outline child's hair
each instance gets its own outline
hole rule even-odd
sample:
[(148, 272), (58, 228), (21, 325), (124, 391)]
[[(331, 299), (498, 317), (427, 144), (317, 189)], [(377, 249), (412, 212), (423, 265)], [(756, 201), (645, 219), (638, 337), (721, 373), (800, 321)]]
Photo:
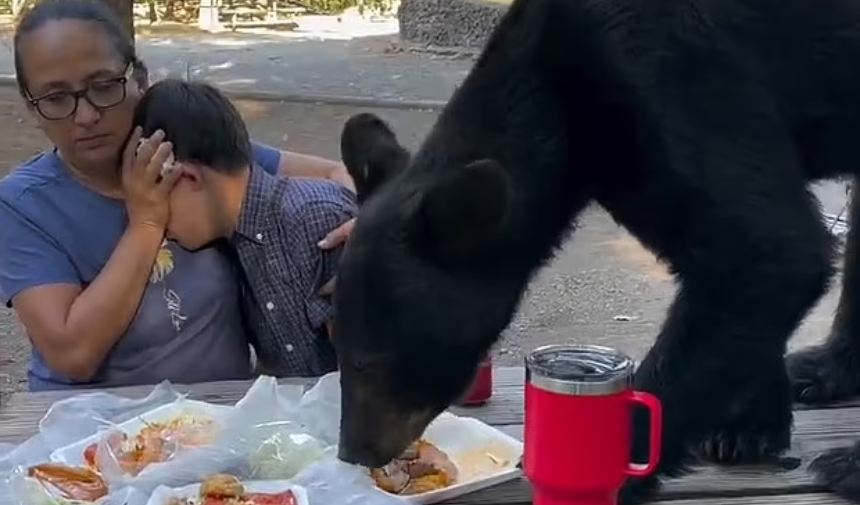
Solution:
[(159, 129), (163, 130), (167, 140), (173, 144), (175, 160), (195, 163), (226, 173), (237, 172), (249, 166), (252, 159), (252, 150), (248, 132), (242, 117), (229, 99), (214, 87), (205, 83), (184, 81), (177, 79), (166, 79), (153, 84), (144, 94), (136, 108), (134, 116), (134, 125), (142, 127), (144, 138), (149, 136)]

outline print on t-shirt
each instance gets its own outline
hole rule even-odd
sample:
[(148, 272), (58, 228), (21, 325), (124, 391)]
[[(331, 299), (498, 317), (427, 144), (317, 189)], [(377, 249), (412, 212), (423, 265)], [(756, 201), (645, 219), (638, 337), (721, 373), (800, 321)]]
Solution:
[(182, 313), (182, 298), (175, 290), (171, 289), (167, 286), (166, 279), (174, 269), (174, 255), (170, 248), (170, 243), (165, 239), (162, 243), (158, 252), (152, 271), (150, 278), (150, 284), (161, 284), (162, 297), (165, 301), (172, 325), (177, 333), (181, 332), (183, 323), (187, 318)]

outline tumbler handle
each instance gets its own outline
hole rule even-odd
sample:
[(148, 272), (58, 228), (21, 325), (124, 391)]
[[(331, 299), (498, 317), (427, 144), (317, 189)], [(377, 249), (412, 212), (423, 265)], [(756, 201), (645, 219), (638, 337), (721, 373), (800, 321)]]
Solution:
[(629, 398), (632, 402), (640, 405), (648, 409), (650, 422), (649, 443), (649, 461), (645, 464), (631, 464), (626, 473), (630, 476), (639, 477), (647, 476), (655, 471), (660, 459), (662, 444), (662, 429), (663, 419), (661, 402), (654, 396), (648, 393), (635, 391), (631, 391)]

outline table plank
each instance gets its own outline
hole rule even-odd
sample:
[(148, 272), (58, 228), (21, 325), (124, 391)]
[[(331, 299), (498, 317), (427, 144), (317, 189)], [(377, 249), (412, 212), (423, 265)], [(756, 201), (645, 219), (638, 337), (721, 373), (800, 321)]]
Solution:
[[(771, 467), (735, 468), (704, 467), (685, 478), (668, 481), (660, 499), (678, 505), (691, 501), (713, 505), (741, 505), (741, 501), (755, 505), (776, 505), (776, 500), (813, 505), (839, 505), (843, 503), (814, 484), (805, 469), (810, 460), (822, 451), (834, 447), (849, 445), (860, 439), (860, 426), (855, 422), (860, 415), (860, 402), (855, 400), (837, 408), (804, 409), (796, 411), (792, 455), (801, 458), (803, 465), (798, 469), (787, 471)], [(518, 439), (522, 439), (523, 372), (522, 368), (497, 368), (495, 372), (494, 398), (487, 406), (454, 409), (457, 414), (475, 417)], [(22, 442), (36, 431), (38, 421), (55, 401), (82, 393), (82, 390), (38, 393), (16, 393), (0, 411), (0, 442)], [(523, 505), (531, 502), (530, 487), (523, 478), (512, 482), (468, 495), (446, 503), (461, 505), (495, 504), (500, 505)], [(190, 398), (221, 404), (232, 404), (246, 393), (251, 381), (230, 381), (226, 382), (173, 386), (179, 391), (188, 394)], [(119, 395), (134, 398), (144, 397), (152, 391), (152, 386), (139, 386), (109, 390)], [(314, 379), (287, 379), (279, 382), (294, 384), (311, 385)]]
[[(811, 493), (784, 495), (776, 495), (741, 497), (727, 497), (699, 498), (678, 500), (672, 499), (661, 499), (650, 502), (646, 505), (788, 505), (852, 505), (851, 503), (830, 493), (820, 492), (822, 493)], [(455, 499), (443, 502), (443, 505), (496, 505), (500, 503), (493, 500), (493, 496), (482, 496), (478, 499), (466, 502), (459, 499)], [(532, 505), (531, 500), (515, 502), (504, 502), (504, 505)]]
[(751, 497), (724, 497), (705, 499), (674, 500), (668, 501), (662, 500), (651, 503), (654, 505), (784, 505), (788, 503), (792, 505), (850, 505), (850, 502), (837, 497), (829, 493), (806, 493), (807, 494), (761, 496)]
[[(153, 385), (114, 388), (99, 390), (87, 390), (35, 392), (16, 392), (0, 410), (0, 442), (11, 443), (19, 443), (33, 435), (37, 431), (38, 422), (55, 402), (77, 395), (99, 391), (107, 392), (129, 398), (143, 398), (152, 392)], [(494, 396), (491, 402), (481, 407), (452, 408), (454, 413), (480, 418), (491, 425), (522, 424), (523, 394), (523, 368), (508, 367), (494, 369)], [(244, 396), (253, 381), (221, 381), (216, 382), (193, 384), (173, 384), (175, 389), (193, 399), (218, 404), (233, 404)], [(298, 378), (300, 379), (281, 379), (278, 383), (303, 385), (309, 388), (317, 379)]]
[[(32, 402), (45, 403), (49, 404), (69, 397), (91, 392), (108, 392), (131, 398), (143, 398), (153, 390), (154, 385), (140, 385), (110, 388), (64, 390), (36, 392), (21, 391), (14, 393), (0, 409), (15, 407), (22, 402), (28, 403)], [(238, 391), (246, 391), (255, 380), (235, 380), (188, 384), (173, 384), (173, 387), (182, 392), (188, 392), (192, 394), (218, 394), (224, 392), (228, 394)], [(524, 369), (520, 367), (494, 367), (494, 387), (504, 390), (513, 390), (518, 389), (522, 392), (524, 377)], [(318, 378), (284, 378), (277, 381), (282, 384), (299, 384), (309, 386), (316, 382)]]
[[(496, 367), (494, 371), (494, 396), (487, 405), (481, 407), (453, 408), (455, 412), (462, 415), (473, 415), (493, 425), (514, 425), (523, 423), (523, 389), (524, 371), (523, 367)], [(94, 390), (34, 392), (15, 392), (8, 401), (0, 407), (0, 420), (8, 411), (13, 411), (15, 418), (24, 417), (37, 421), (41, 418), (50, 406), (57, 401)], [(253, 381), (222, 381), (187, 385), (179, 384), (174, 386), (178, 391), (189, 394), (191, 398), (218, 404), (230, 404), (242, 398)], [(152, 391), (152, 385), (115, 388), (100, 390), (131, 398), (143, 398)], [(816, 407), (805, 405), (796, 405), (794, 410), (803, 411), (810, 410), (825, 411), (842, 409), (848, 407), (860, 407), (860, 397), (850, 400), (821, 407)], [(280, 379), (281, 384), (299, 384), (309, 386), (315, 383), (316, 378)], [(0, 442), (4, 439), (0, 429)]]
[[(806, 467), (812, 459), (823, 451), (836, 447), (851, 445), (860, 438), (860, 433), (856, 421), (860, 415), (860, 406), (851, 408), (811, 410), (796, 412), (793, 436), (793, 448), (789, 455), (800, 458), (803, 465), (793, 470), (783, 470), (772, 466), (727, 468), (714, 466), (701, 467), (695, 472), (682, 478), (666, 481), (661, 499), (678, 500), (693, 496), (700, 500), (709, 497), (771, 495), (778, 494), (796, 494), (823, 491), (823, 487), (815, 485)], [(526, 503), (531, 495), (530, 484), (524, 479), (517, 479), (482, 492), (464, 497), (456, 503), (474, 505), (486, 503)], [(498, 427), (503, 432), (522, 441), (523, 425), (507, 425)]]
[[(787, 505), (852, 505), (851, 503), (827, 492), (754, 496), (726, 496), (706, 498), (674, 499), (666, 497), (648, 503), (647, 505)], [(463, 497), (442, 502), (443, 505), (532, 505), (531, 498), (527, 501), (498, 502), (496, 495), (482, 491)]]

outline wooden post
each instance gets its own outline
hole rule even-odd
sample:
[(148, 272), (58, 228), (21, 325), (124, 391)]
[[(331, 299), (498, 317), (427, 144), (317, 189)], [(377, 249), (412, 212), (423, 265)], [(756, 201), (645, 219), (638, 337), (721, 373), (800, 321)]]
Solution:
[(25, 0), (12, 0), (12, 12), (13, 16), (17, 21), (19, 14), (20, 14), (25, 2)]
[(200, 0), (199, 7), (198, 27), (202, 30), (209, 31), (215, 31), (220, 29), (221, 25), (219, 17), (220, 0)]

